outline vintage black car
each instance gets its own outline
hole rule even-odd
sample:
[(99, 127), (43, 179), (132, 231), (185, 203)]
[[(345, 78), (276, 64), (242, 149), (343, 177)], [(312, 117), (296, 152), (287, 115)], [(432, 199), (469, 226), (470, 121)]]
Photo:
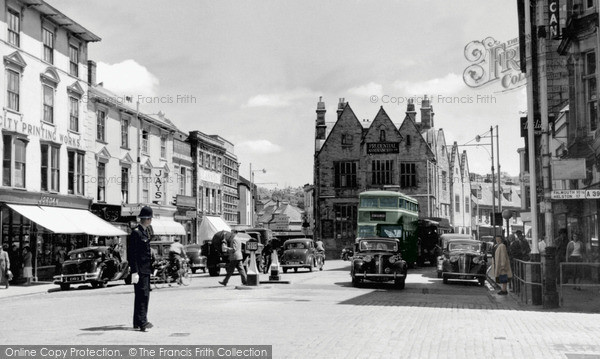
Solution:
[[(206, 240), (201, 247), (202, 249), (202, 253), (206, 255), (207, 259), (207, 268), (210, 276), (219, 276), (222, 268), (226, 268), (227, 264), (229, 263), (228, 254), (222, 252), (222, 242), (227, 239), (231, 233), (227, 231), (218, 231), (210, 241)], [(235, 237), (241, 241), (244, 263), (246, 263), (249, 253), (246, 249), (246, 242), (252, 238), (251, 236), (245, 233), (236, 233)]]
[(399, 240), (394, 238), (369, 237), (367, 238), (357, 238), (354, 254), (352, 258), (351, 271), (352, 282), (354, 286), (359, 286), (363, 280), (378, 282), (394, 281), (395, 286), (399, 289), (404, 289), (407, 275), (407, 263), (402, 259), (399, 246)]
[(197, 270), (201, 270), (206, 274), (207, 262), (207, 256), (202, 255), (201, 244), (190, 244), (185, 246), (186, 255), (187, 255), (190, 261), (190, 265), (192, 273), (196, 273)]
[(286, 273), (288, 269), (294, 269), (295, 273), (300, 268), (306, 268), (312, 272), (316, 267), (321, 265), (322, 262), (317, 261), (317, 254), (314, 241), (309, 238), (299, 238), (295, 239), (290, 239), (284, 242), (283, 246), (283, 252), (281, 256), (280, 265), (284, 273)]
[(62, 274), (54, 276), (54, 284), (60, 285), (61, 290), (68, 290), (72, 284), (89, 283), (94, 287), (105, 287), (109, 281), (114, 281), (124, 279), (126, 284), (131, 284), (131, 277), (128, 262), (116, 251), (113, 248), (104, 246), (92, 246), (73, 250), (68, 253), (68, 258), (62, 265)]
[(437, 268), (438, 278), (442, 278), (444, 283), (447, 284), (449, 279), (476, 280), (483, 286), (486, 280), (487, 262), (486, 243), (475, 240), (469, 235), (454, 235), (451, 237), (443, 238), (443, 245), (442, 254), (438, 259), (438, 263)]

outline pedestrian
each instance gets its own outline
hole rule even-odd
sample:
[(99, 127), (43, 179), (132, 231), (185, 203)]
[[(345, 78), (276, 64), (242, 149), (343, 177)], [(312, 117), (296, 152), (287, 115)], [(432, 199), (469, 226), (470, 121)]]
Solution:
[(528, 241), (520, 230), (516, 230), (516, 235), (519, 241), (521, 251), (520, 256), (523, 261), (529, 261), (530, 258), (531, 248)]
[(26, 284), (27, 286), (31, 284), (32, 279), (33, 275), (32, 268), (32, 254), (29, 246), (24, 246), (23, 251), (23, 276), (26, 280)]
[(229, 233), (225, 237), (222, 243), (222, 252), (228, 254), (229, 262), (227, 266), (227, 273), (225, 279), (219, 283), (226, 286), (231, 276), (237, 267), (237, 269), (241, 277), (242, 284), (245, 285), (247, 284), (247, 276), (243, 264), (243, 256), (241, 248), (241, 241), (236, 237), (234, 233)]
[(561, 268), (561, 263), (566, 262), (566, 256), (568, 241), (567, 231), (564, 227), (558, 231), (558, 236), (556, 239), (556, 275), (558, 279), (559, 284), (562, 283)]
[(510, 265), (510, 261), (509, 257), (508, 252), (505, 245), (502, 240), (502, 236), (496, 236), (496, 241), (497, 245), (494, 257), (494, 269), (495, 273), (496, 281), (501, 284), (501, 291), (498, 292), (499, 295), (507, 295), (507, 284), (512, 277), (512, 271)]
[(273, 240), (269, 240), (265, 246), (264, 247), (261, 254), (264, 262), (265, 264), (263, 269), (263, 273), (267, 274), (269, 273), (272, 260), (273, 246)]
[(9, 288), (10, 272), (10, 261), (7, 250), (8, 250), (8, 244), (3, 244), (0, 248), (0, 284), (5, 283), (5, 288), (7, 289)]
[(55, 269), (55, 274), (59, 276), (62, 272), (62, 266), (65, 260), (66, 256), (66, 251), (62, 245), (58, 245), (56, 248), (56, 252), (54, 257)]
[(152, 272), (152, 257), (150, 243), (150, 236), (148, 231), (152, 221), (153, 215), (152, 209), (145, 205), (141, 210), (139, 215), (140, 223), (132, 232), (129, 238), (128, 249), (128, 257), (134, 288), (135, 297), (134, 302), (133, 325), (134, 329), (139, 329), (143, 332), (153, 327), (152, 323), (147, 320), (147, 316), (150, 293), (150, 276)]
[[(573, 280), (573, 284), (581, 283), (581, 269), (578, 263), (582, 262), (585, 255), (585, 246), (581, 241), (579, 233), (572, 233), (572, 240), (567, 244), (566, 254), (567, 262), (575, 264), (569, 265), (569, 271)], [(574, 290), (581, 290), (581, 287), (575, 285)], [(568, 277), (566, 282), (568, 284)]]

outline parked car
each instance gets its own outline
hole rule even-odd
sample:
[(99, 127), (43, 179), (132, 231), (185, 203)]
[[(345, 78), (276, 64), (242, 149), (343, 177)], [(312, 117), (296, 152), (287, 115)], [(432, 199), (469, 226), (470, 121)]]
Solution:
[(190, 265), (192, 273), (196, 273), (199, 269), (206, 273), (207, 263), (207, 257), (202, 254), (202, 249), (200, 244), (190, 244), (185, 246), (186, 255), (187, 255), (190, 261)]
[(168, 260), (169, 258), (169, 253), (170, 247), (173, 242), (174, 241), (150, 241), (150, 245), (152, 252), (153, 250), (154, 257), (154, 261), (157, 262), (163, 260)]
[(293, 269), (296, 273), (299, 268), (306, 268), (312, 272), (317, 266), (317, 255), (314, 241), (309, 238), (299, 238), (295, 239), (290, 239), (284, 242), (282, 248), (284, 249), (280, 259), (280, 265), (284, 273), (286, 273), (288, 269)]
[(90, 283), (94, 288), (99, 287), (105, 287), (109, 281), (114, 281), (124, 279), (126, 284), (131, 284), (131, 277), (128, 263), (125, 259), (120, 257), (120, 254), (111, 247), (103, 246), (93, 246), (73, 250), (68, 253), (68, 258), (62, 265), (62, 274), (54, 276), (54, 284), (60, 285), (61, 290), (68, 290), (72, 284)]
[(394, 238), (372, 237), (366, 237), (356, 239), (356, 246), (351, 265), (350, 274), (352, 278), (352, 282), (354, 286), (360, 285), (362, 281), (367, 280), (377, 282), (383, 282), (394, 281), (395, 286), (399, 289), (404, 289), (408, 266), (401, 256), (399, 240)]
[(486, 243), (472, 239), (472, 237), (467, 235), (453, 235), (450, 237), (444, 238), (443, 243), (442, 255), (438, 259), (437, 272), (438, 278), (442, 278), (444, 283), (448, 283), (448, 279), (477, 280), (482, 286), (486, 280), (487, 262)]

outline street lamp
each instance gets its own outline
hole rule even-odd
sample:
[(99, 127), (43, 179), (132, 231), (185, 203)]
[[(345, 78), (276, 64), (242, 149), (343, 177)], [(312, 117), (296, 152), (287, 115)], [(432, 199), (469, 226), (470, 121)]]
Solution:
[(254, 178), (254, 174), (255, 172), (259, 172), (266, 173), (266, 169), (254, 170), (252, 170), (252, 165), (250, 162), (250, 170), (251, 190), (251, 200), (250, 198), (251, 204), (251, 212), (252, 226), (254, 227), (256, 224), (255, 216), (256, 208), (255, 203)]

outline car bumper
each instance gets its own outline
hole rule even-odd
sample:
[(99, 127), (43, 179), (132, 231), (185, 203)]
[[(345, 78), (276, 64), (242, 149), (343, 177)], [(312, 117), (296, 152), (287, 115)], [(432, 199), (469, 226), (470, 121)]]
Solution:
[(369, 273), (354, 273), (353, 277), (358, 278), (390, 278), (388, 279), (405, 278), (407, 274), (401, 273), (391, 273), (387, 274)]
[(54, 276), (53, 281), (54, 284), (79, 283), (85, 283), (99, 280), (99, 271), (94, 273), (72, 274), (63, 275), (65, 274)]
[(486, 274), (463, 273), (451, 272), (442, 272), (442, 276), (447, 278), (464, 279), (473, 279), (486, 278)]
[(283, 268), (299, 268), (310, 267), (310, 264), (306, 263), (305, 264), (295, 263), (288, 263), (284, 264), (281, 264), (279, 265)]

